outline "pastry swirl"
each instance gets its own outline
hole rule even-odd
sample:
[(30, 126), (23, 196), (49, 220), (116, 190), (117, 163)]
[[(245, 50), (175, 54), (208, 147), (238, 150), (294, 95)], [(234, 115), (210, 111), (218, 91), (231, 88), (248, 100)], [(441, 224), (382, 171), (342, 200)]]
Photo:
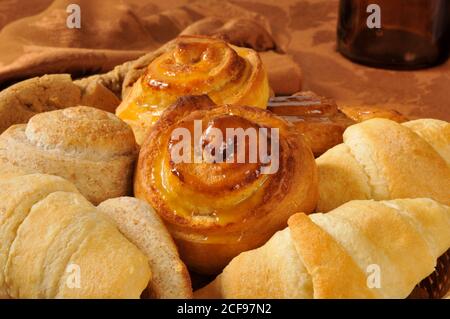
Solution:
[(291, 96), (285, 96), (273, 97), (269, 100), (268, 109), (279, 116), (294, 124), (302, 133), (306, 141), (311, 148), (315, 156), (319, 156), (327, 150), (336, 145), (342, 142), (342, 134), (348, 126), (355, 123), (337, 109), (339, 108), (333, 100), (319, 96), (314, 93), (309, 91), (297, 93)]
[[(149, 202), (164, 219), (176, 241), (183, 259), (191, 269), (203, 273), (215, 273), (221, 270), (231, 258), (241, 252), (261, 245), (276, 231), (282, 229), (290, 215), (299, 211), (310, 213), (315, 207), (317, 199), (316, 167), (312, 153), (295, 127), (269, 112), (258, 108), (226, 105), (217, 107), (207, 96), (182, 97), (176, 103), (165, 111), (160, 119), (151, 129), (141, 149), (136, 170), (134, 189), (136, 196)], [(278, 170), (268, 171), (266, 162), (260, 155), (256, 161), (251, 161), (250, 136), (246, 145), (232, 138), (235, 147), (229, 152), (230, 146), (227, 142), (219, 154), (215, 153), (214, 161), (186, 162), (177, 162), (172, 159), (177, 135), (171, 134), (176, 130), (182, 128), (195, 133), (195, 123), (200, 123), (203, 128), (201, 145), (205, 148), (214, 143), (216, 136), (208, 133), (217, 129), (225, 135), (228, 130), (242, 130), (266, 128), (268, 130), (278, 129)], [(273, 135), (258, 135), (254, 140), (261, 148), (264, 140), (271, 146)], [(244, 145), (245, 161), (239, 162), (238, 149)], [(192, 144), (188, 155), (193, 155), (196, 146)], [(230, 153), (234, 161), (221, 161), (216, 158), (229, 159)]]
[(270, 98), (268, 105), (268, 109), (274, 113), (291, 122), (301, 131), (306, 141), (311, 148), (315, 156), (319, 156), (331, 148), (343, 142), (343, 133), (351, 125), (371, 119), (376, 118), (384, 118), (401, 123), (407, 121), (405, 117), (397, 111), (379, 106), (338, 106), (335, 101), (329, 98), (322, 97), (310, 91), (303, 91), (290, 96), (278, 96)]
[(267, 76), (259, 56), (256, 52), (250, 49), (237, 47), (229, 44), (222, 40), (196, 36), (182, 36), (166, 45), (166, 49), (149, 64), (145, 72), (135, 83), (129, 93), (117, 109), (116, 114), (132, 126), (139, 144), (142, 140), (146, 130), (154, 123), (168, 106), (175, 102), (178, 97), (186, 95), (208, 95), (216, 104), (233, 104), (246, 105), (265, 108), (268, 100), (270, 91)]

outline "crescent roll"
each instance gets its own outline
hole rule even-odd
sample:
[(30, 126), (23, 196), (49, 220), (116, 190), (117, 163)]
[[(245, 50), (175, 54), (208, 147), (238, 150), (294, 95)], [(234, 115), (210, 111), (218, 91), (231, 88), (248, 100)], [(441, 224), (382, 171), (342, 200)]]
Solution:
[[(317, 196), (317, 180), (315, 162), (311, 151), (304, 141), (299, 131), (292, 125), (269, 112), (258, 108), (231, 105), (217, 106), (206, 96), (182, 97), (164, 112), (160, 119), (151, 129), (141, 149), (135, 174), (134, 190), (135, 196), (148, 202), (163, 218), (178, 246), (182, 258), (191, 269), (199, 273), (212, 274), (217, 273), (235, 256), (241, 252), (260, 246), (278, 230), (282, 229), (291, 215), (299, 211), (312, 212), (316, 206)], [(201, 139), (200, 147), (211, 148), (212, 160), (195, 160), (195, 154), (198, 150), (195, 141), (197, 137)], [(271, 151), (271, 159), (265, 160), (261, 153), (251, 161), (252, 145), (261, 151), (265, 142), (266, 149)], [(192, 136), (185, 151), (176, 151), (182, 141), (176, 132)], [(176, 154), (192, 155), (187, 161), (177, 161)], [(237, 134), (239, 130), (249, 133), (247, 137), (239, 138)], [(224, 136), (225, 140), (220, 141), (219, 135)], [(272, 135), (278, 129), (278, 136)], [(278, 150), (271, 148), (278, 144)], [(241, 155), (246, 157), (239, 161)], [(202, 129), (196, 130), (199, 125)]]
[(127, 195), (131, 192), (134, 164), (137, 154), (137, 148), (132, 131), (128, 125), (112, 114), (93, 108), (80, 106), (38, 114), (32, 117), (27, 124), (13, 125), (0, 136), (0, 163), (7, 163), (29, 172), (49, 174), (63, 177), (74, 183), (83, 195), (93, 203), (97, 204), (109, 198)]
[(449, 155), (450, 127), (449, 123), (441, 121), (426, 119), (401, 124), (385, 119), (372, 119), (367, 121), (351, 126), (343, 133), (344, 143), (340, 144), (329, 150), (316, 160), (319, 173), (319, 194), (318, 211), (329, 211), (348, 201), (356, 199), (368, 199), (383, 200), (401, 198), (416, 198), (425, 197), (430, 198), (450, 206), (450, 159)]
[(433, 119), (421, 119), (419, 120), (415, 120), (404, 123), (403, 125), (409, 128), (430, 144), (441, 156), (450, 166), (450, 123), (444, 121)]
[(129, 123), (133, 129), (137, 142), (141, 144), (148, 128), (155, 123), (165, 109), (180, 97), (186, 95), (208, 95), (216, 104), (238, 104), (266, 108), (270, 93), (267, 75), (263, 67), (261, 59), (256, 51), (231, 45), (220, 39), (196, 36), (181, 36), (175, 40), (168, 43), (160, 50), (160, 55), (156, 56), (149, 64), (144, 74), (137, 80), (116, 111), (117, 116)]
[(325, 214), (320, 213), (307, 216), (301, 213), (295, 215), (290, 218), (286, 229), (277, 233), (263, 246), (257, 249), (243, 253), (236, 257), (213, 282), (195, 293), (196, 298), (358, 298), (406, 298), (420, 281), (434, 272), (437, 259), (450, 248), (450, 207), (429, 199), (400, 199), (388, 201), (351, 201)]
[(60, 177), (40, 174), (31, 174), (0, 180), (0, 284), (0, 297), (7, 298), (139, 298), (143, 290), (147, 287), (151, 274), (147, 258), (140, 250), (123, 236), (109, 218), (98, 210), (78, 192), (74, 185)]

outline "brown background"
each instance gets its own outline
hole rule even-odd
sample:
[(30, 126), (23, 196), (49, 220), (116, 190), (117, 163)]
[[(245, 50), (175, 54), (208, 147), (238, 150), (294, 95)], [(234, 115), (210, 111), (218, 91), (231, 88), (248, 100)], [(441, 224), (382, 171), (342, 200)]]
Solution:
[[(336, 25), (338, 0), (302, 0), (298, 1), (284, 0), (270, 1), (266, 0), (192, 1), (170, 0), (147, 1), (143, 0), (71, 0), (35, 0), (31, 1), (15, 0), (1, 0), (0, 8), (0, 82), (6, 82), (46, 73), (59, 72), (89, 73), (103, 72), (124, 61), (135, 58), (155, 48), (176, 35), (178, 31), (191, 23), (192, 18), (212, 15), (229, 16), (245, 14), (261, 17), (270, 24), (271, 31), (281, 48), (292, 55), (303, 71), (304, 87), (323, 95), (335, 98), (340, 104), (379, 104), (395, 108), (411, 117), (432, 117), (450, 120), (450, 61), (442, 66), (421, 71), (405, 72), (379, 70), (356, 65), (341, 57), (335, 50)], [(65, 25), (66, 14), (65, 9), (69, 3), (79, 3), (82, 11), (82, 30), (68, 30)], [(79, 60), (83, 60), (86, 70), (79, 70)], [(189, 18), (184, 17), (189, 11)]]

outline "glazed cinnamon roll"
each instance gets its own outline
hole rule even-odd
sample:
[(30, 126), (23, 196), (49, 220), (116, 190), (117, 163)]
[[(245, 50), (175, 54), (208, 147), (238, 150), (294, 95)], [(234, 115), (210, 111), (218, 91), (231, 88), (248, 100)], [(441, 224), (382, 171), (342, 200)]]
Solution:
[(286, 226), (287, 218), (297, 212), (311, 213), (314, 209), (318, 198), (316, 168), (313, 155), (297, 128), (270, 112), (258, 108), (227, 105), (218, 107), (206, 96), (190, 96), (181, 98), (164, 112), (160, 119), (150, 130), (141, 149), (135, 175), (134, 191), (136, 196), (149, 202), (164, 219), (178, 246), (182, 258), (192, 270), (200, 273), (211, 274), (219, 272), (232, 258), (241, 252), (260, 246), (276, 232)]
[(312, 150), (315, 156), (319, 156), (332, 147), (342, 142), (342, 135), (346, 128), (355, 122), (339, 111), (337, 105), (334, 100), (321, 96), (309, 91), (297, 93), (291, 96), (280, 96), (271, 98), (268, 104), (268, 110), (294, 124), (301, 132), (305, 140)]
[(354, 105), (352, 106), (344, 105), (339, 106), (339, 110), (343, 113), (349, 118), (359, 123), (368, 120), (375, 118), (382, 118), (391, 120), (400, 123), (407, 122), (409, 119), (399, 112), (395, 110), (393, 106), (385, 106), (381, 105), (377, 106), (369, 105), (360, 105), (362, 106)]
[(158, 56), (149, 64), (145, 72), (135, 83), (132, 88), (117, 109), (116, 114), (131, 125), (139, 144), (141, 144), (146, 131), (159, 117), (168, 106), (175, 102), (178, 97), (188, 95), (208, 95), (216, 104), (233, 104), (246, 105), (265, 108), (270, 94), (268, 79), (258, 53), (250, 49), (233, 46), (222, 40), (205, 37), (193, 36), (182, 36), (173, 41), (168, 43)]
[(374, 118), (383, 118), (392, 120), (400, 123), (407, 121), (407, 118), (398, 112), (385, 106), (371, 106), (367, 105), (359, 106), (338, 106), (334, 100), (320, 96), (310, 91), (303, 91), (290, 96), (278, 96), (270, 98), (268, 105), (268, 110), (294, 124), (302, 133), (307, 143), (311, 148), (315, 156), (319, 156), (331, 148), (343, 142), (342, 136), (346, 128), (354, 124)]

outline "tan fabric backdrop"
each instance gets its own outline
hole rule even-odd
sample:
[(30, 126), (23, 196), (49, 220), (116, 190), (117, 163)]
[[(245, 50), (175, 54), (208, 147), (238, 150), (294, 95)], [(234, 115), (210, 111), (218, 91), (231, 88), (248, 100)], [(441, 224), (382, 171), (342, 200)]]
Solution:
[[(252, 18), (269, 30), (276, 42), (278, 51), (287, 51), (303, 71), (303, 88), (334, 98), (341, 104), (380, 104), (395, 108), (411, 117), (432, 117), (450, 120), (450, 61), (442, 66), (426, 70), (410, 72), (384, 71), (356, 65), (341, 57), (335, 50), (335, 35), (338, 0), (280, 0), (276, 1), (260, 0), (204, 0), (192, 1), (170, 0), (159, 1), (131, 0), (37, 0), (30, 1), (18, 0), (1, 0), (0, 8), (0, 80), (3, 84), (36, 75), (48, 73), (70, 72), (79, 75), (107, 71), (115, 65), (137, 57), (169, 40), (194, 22), (209, 16), (227, 19), (238, 16)], [(80, 30), (67, 28), (65, 22), (67, 17), (66, 6), (71, 3), (80, 4), (82, 12), (82, 26)], [(276, 67), (269, 62), (268, 68)]]

